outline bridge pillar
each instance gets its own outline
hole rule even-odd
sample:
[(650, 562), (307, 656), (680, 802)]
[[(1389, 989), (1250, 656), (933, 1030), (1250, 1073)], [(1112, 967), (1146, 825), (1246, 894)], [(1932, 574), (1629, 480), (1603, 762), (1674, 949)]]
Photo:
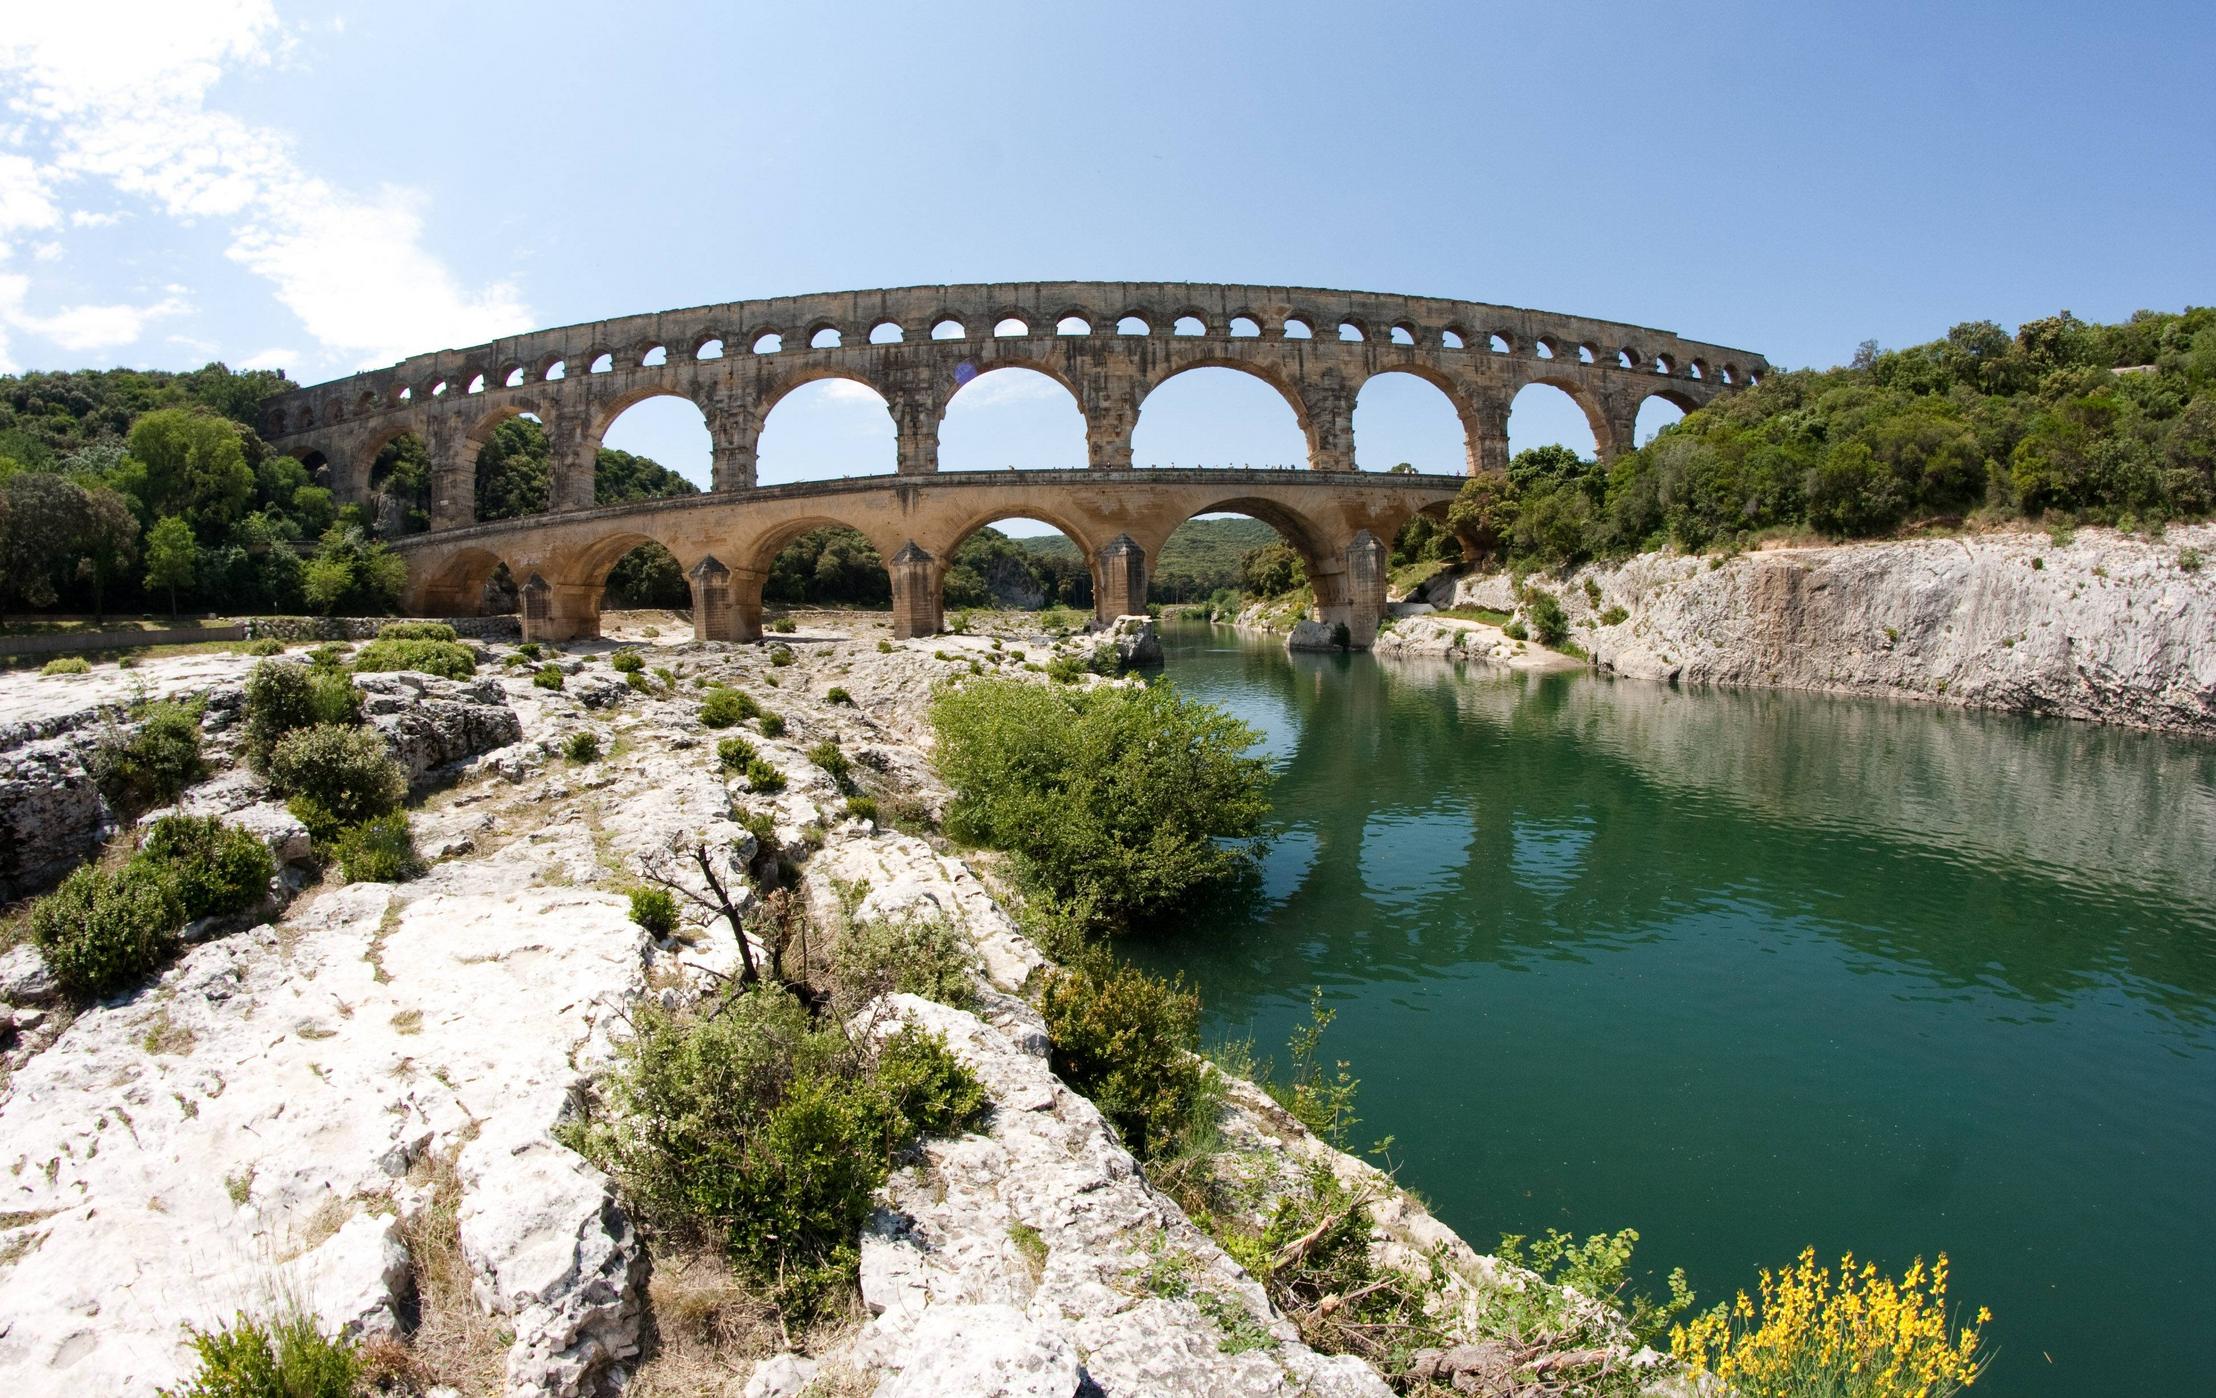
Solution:
[(888, 571), (891, 579), (893, 632), (896, 640), (938, 634), (944, 628), (941, 582), (936, 559), (911, 539), (889, 560)]
[(1508, 432), (1509, 405), (1504, 402), (1481, 402), (1474, 408), (1471, 419), (1466, 425), (1468, 465), (1468, 473), (1473, 476), (1488, 471), (1505, 472), (1509, 459)]
[(550, 582), (534, 570), (519, 589), (519, 623), (524, 641), (553, 642), (597, 638), (599, 634), (601, 586)]
[(1384, 544), (1367, 529), (1359, 531), (1343, 552), (1343, 570), (1330, 578), (1316, 578), (1319, 619), (1326, 624), (1340, 623), (1347, 626), (1350, 649), (1371, 649), (1387, 606), (1388, 553)]
[(712, 490), (721, 493), (753, 488), (756, 482), (759, 423), (751, 408), (723, 409), (711, 417), (712, 457)]
[(433, 530), (464, 527), (475, 522), (475, 469), (458, 422), (449, 419), (433, 424), (427, 446), (432, 464), (432, 495), (430, 511), (430, 526)]
[(706, 556), (687, 574), (692, 594), (695, 641), (723, 641), (734, 642), (758, 640), (761, 635), (760, 578), (754, 579), (751, 590), (713, 555)]
[(1350, 471), (1356, 470), (1351, 402), (1335, 391), (1317, 392), (1309, 403), (1310, 464), (1313, 469), (1327, 471)]
[(1123, 470), (1132, 468), (1132, 435), (1135, 424), (1135, 414), (1119, 405), (1115, 407), (1096, 407), (1086, 412), (1088, 467), (1097, 470)]
[(594, 504), (596, 451), (592, 443), (580, 434), (573, 438), (567, 432), (558, 434), (552, 454), (551, 469), (550, 510), (563, 511), (589, 508)]
[(1120, 616), (1145, 614), (1148, 585), (1148, 561), (1145, 553), (1128, 534), (1120, 533), (1098, 551), (1095, 561), (1095, 590), (1096, 617), (1105, 623)]
[(1595, 435), (1604, 439), (1596, 441), (1598, 459), (1607, 462), (1634, 449), (1636, 442), (1636, 421), (1641, 398), (1613, 398), (1603, 401), (1602, 410), (1606, 431)]

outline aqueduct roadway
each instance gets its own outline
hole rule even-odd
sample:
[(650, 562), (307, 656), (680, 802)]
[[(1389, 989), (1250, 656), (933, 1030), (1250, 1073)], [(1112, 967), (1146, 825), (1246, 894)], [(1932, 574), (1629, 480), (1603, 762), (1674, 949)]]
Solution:
[[(693, 581), (695, 633), (705, 640), (758, 636), (762, 586), (777, 550), (806, 529), (842, 524), (868, 536), (889, 563), (898, 635), (937, 631), (942, 578), (959, 542), (993, 519), (1030, 516), (1062, 528), (1092, 561), (1097, 612), (1105, 618), (1143, 607), (1149, 565), (1176, 524), (1200, 512), (1236, 511), (1269, 521), (1305, 559), (1323, 621), (1345, 620), (1357, 644), (1367, 644), (1384, 606), (1384, 552), (1408, 518), (1451, 500), (1459, 477), (1354, 472), (1353, 407), (1363, 383), (1376, 374), (1411, 373), (1443, 391), (1463, 425), (1469, 473), (1506, 466), (1508, 405), (1527, 384), (1559, 387), (1582, 407), (1604, 458), (1630, 448), (1640, 404), (1658, 396), (1688, 411), (1767, 372), (1763, 356), (1644, 327), (1473, 302), (1308, 288), (1176, 283), (1026, 283), (898, 288), (721, 304), (533, 332), (277, 395), (264, 404), (264, 438), (327, 474), (342, 502), (367, 503), (371, 466), (384, 446), (413, 432), (432, 460), (430, 531), (394, 542), (410, 563), (410, 608), (426, 615), (474, 612), (490, 574), (503, 563), (520, 586), (524, 632), (538, 639), (596, 634), (602, 585), (618, 558), (644, 541), (668, 546)], [(1142, 402), (1165, 379), (1202, 366), (1234, 369), (1262, 379), (1286, 399), (1307, 441), (1309, 470), (1134, 470), (1130, 447)], [(938, 472), (938, 427), (952, 396), (978, 376), (1011, 367), (1044, 373), (1072, 394), (1086, 422), (1088, 471)], [(858, 381), (884, 397), (896, 425), (898, 475), (757, 488), (755, 450), (765, 416), (793, 388), (828, 377)], [(653, 396), (681, 396), (700, 407), (714, 445), (710, 494), (595, 508), (593, 464), (606, 429), (628, 407)], [(485, 523), (474, 520), (476, 456), (502, 421), (526, 414), (544, 423), (553, 453), (551, 511)]]

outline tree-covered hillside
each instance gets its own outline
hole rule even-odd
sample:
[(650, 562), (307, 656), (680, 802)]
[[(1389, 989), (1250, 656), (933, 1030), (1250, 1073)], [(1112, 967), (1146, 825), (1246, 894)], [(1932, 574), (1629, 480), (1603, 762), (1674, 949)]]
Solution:
[(2113, 524), (2135, 530), (2216, 510), (2216, 307), (2174, 314), (2142, 311), (2120, 325), (2087, 324), (2066, 313), (2025, 323), (2013, 337), (1992, 322), (1958, 324), (1941, 340), (1893, 351), (1868, 342), (1844, 368), (1777, 373), (1688, 417), (1605, 468), (1558, 447), (1519, 454), (1505, 475), (1472, 479), (1454, 508), (1456, 531), (1494, 551), (1539, 567), (1672, 545), (1689, 550), (1743, 543), (1769, 532), (1811, 532), (1837, 538), (1873, 537), (1924, 526), (2018, 519)]

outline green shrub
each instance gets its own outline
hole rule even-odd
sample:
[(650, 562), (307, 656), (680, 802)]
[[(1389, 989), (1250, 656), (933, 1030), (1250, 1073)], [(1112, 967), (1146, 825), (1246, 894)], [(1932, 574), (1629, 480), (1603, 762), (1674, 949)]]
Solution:
[(730, 688), (718, 687), (710, 690), (701, 705), (699, 716), (702, 723), (709, 728), (727, 728), (760, 713), (759, 705), (744, 691)]
[(263, 660), (254, 667), (245, 685), (246, 753), (250, 765), (259, 770), (265, 770), (277, 743), (288, 733), (318, 725), (355, 725), (361, 721), (361, 696), (344, 673), (329, 668), (280, 660)]
[(788, 647), (780, 645), (771, 649), (769, 656), (770, 662), (773, 667), (788, 667), (797, 662), (793, 651)]
[(656, 678), (660, 680), (665, 690), (673, 692), (676, 687), (678, 678), (674, 670), (668, 667), (656, 667), (653, 672)]
[(744, 769), (744, 776), (754, 792), (767, 795), (783, 791), (786, 786), (786, 779), (780, 770), (763, 758), (757, 757), (749, 760)]
[(1197, 1057), (1199, 1000), (1178, 981), (1165, 981), (1128, 965), (1101, 972), (1066, 970), (1053, 973), (1040, 1000), (1049, 1035), (1052, 1067), (1071, 1087), (1094, 1101), (1140, 1158), (1155, 1158), (1172, 1146), (1185, 1129), (1202, 1097), (1205, 1074)]
[(771, 632), (779, 634), (793, 634), (796, 630), (796, 623), (788, 618), (780, 618), (770, 623), (768, 628)]
[(1052, 679), (1063, 684), (1075, 684), (1089, 673), (1085, 664), (1076, 657), (1067, 655), (1057, 655), (1050, 659), (1045, 667), (1045, 673)]
[(876, 644), (876, 648), (879, 653), (891, 653), (895, 648), (889, 640), (879, 639)]
[(644, 694), (653, 692), (651, 684), (646, 678), (644, 674), (635, 671), (625, 673), (625, 682), (631, 690)]
[(283, 642), (275, 638), (262, 638), (247, 642), (236, 648), (240, 654), (262, 657), (275, 656), (283, 653), (285, 649)]
[(556, 664), (548, 662), (534, 672), (532, 679), (534, 686), (547, 690), (558, 691), (563, 690), (565, 681), (563, 672)]
[(317, 840), (328, 840), (345, 828), (398, 809), (408, 788), (408, 772), (390, 754), (380, 734), (367, 729), (324, 724), (291, 733), (280, 739), (270, 758), (268, 775), (276, 793), (290, 798), (289, 807)]
[(1510, 639), (1520, 641), (1528, 640), (1530, 633), (1522, 619), (1518, 618), (1509, 621), (1501, 628), (1505, 636)]
[(826, 772), (842, 790), (847, 788), (851, 774), (851, 762), (834, 740), (824, 739), (811, 747), (806, 754), (809, 761)]
[(622, 650), (613, 654), (610, 659), (611, 666), (620, 673), (631, 674), (643, 672), (645, 665), (644, 659), (640, 652), (633, 650)]
[(785, 733), (787, 725), (781, 715), (762, 709), (759, 713), (759, 731), (766, 738), (777, 738)]
[(127, 734), (113, 726), (105, 731), (88, 758), (88, 766), (99, 791), (113, 809), (128, 815), (171, 800), (206, 771), (201, 751), (201, 704), (194, 702), (157, 701), (146, 706), (136, 730)]
[(672, 1013), (649, 1004), (634, 1012), (634, 1034), (618, 1047), (619, 1062), (606, 1087), (613, 1114), (580, 1134), (584, 1151), (618, 1178), (627, 1202), (647, 1226), (670, 1236), (715, 1247), (797, 1319), (806, 1320), (831, 1296), (854, 1286), (858, 1235), (896, 1155), (923, 1133), (957, 1130), (974, 1120), (984, 1101), (981, 1087), (938, 1040), (906, 1029), (878, 1046), (850, 1041), (836, 1026), (815, 1028), (801, 1003), (782, 988), (762, 985), (730, 1001), (714, 1017)]
[(134, 981), (159, 967), (173, 953), (184, 913), (174, 886), (158, 863), (134, 861), (115, 873), (89, 864), (74, 870), (56, 890), (32, 904), (28, 928), (61, 988), (75, 999), (87, 1000)]
[(1522, 596), (1523, 608), (1531, 636), (1541, 644), (1552, 647), (1560, 645), (1570, 635), (1567, 619), (1559, 600), (1551, 593), (1536, 587), (1527, 587)]
[(562, 750), (565, 758), (572, 763), (587, 763), (597, 760), (601, 755), (600, 743), (596, 734), (588, 730), (573, 733), (564, 741)]
[(239, 912), (258, 903), (277, 869), (264, 843), (250, 832), (212, 817), (168, 815), (153, 823), (135, 859), (158, 864), (175, 889), (185, 921)]
[(2196, 573), (2202, 568), (2204, 561), (2201, 551), (2197, 548), (2188, 546), (2180, 549), (2177, 558), (2177, 565), (2181, 571), (2188, 573)]
[(874, 798), (857, 795), (848, 797), (845, 803), (845, 810), (848, 817), (875, 823), (879, 818), (879, 806)]
[(428, 621), (390, 621), (380, 625), (377, 634), (378, 640), (455, 642), (459, 639), (456, 629), (450, 624)]
[(1012, 851), (1027, 881), (1058, 900), (1085, 907), (1113, 926), (1160, 917), (1203, 888), (1249, 868), (1267, 805), (1268, 768), (1245, 751), (1256, 741), (1253, 731), (1221, 711), (1186, 698), (1172, 686), (1062, 688), (997, 679), (940, 695), (930, 716), (938, 738), (937, 765), (957, 794), (947, 814), (947, 831), (957, 839)]
[(424, 867), (415, 847), (408, 817), (404, 811), (394, 811), (362, 822), (340, 833), (335, 844), (335, 855), (347, 883), (399, 883), (418, 876)]
[(1628, 612), (1622, 605), (1614, 605), (1603, 612), (1599, 619), (1601, 624), (1605, 626), (1617, 626), (1628, 619)]
[(230, 1327), (211, 1333), (194, 1328), (189, 1335), (199, 1363), (184, 1388), (160, 1390), (161, 1398), (352, 1398), (363, 1371), (354, 1342), (344, 1337), (324, 1336), (310, 1316), (295, 1313), (265, 1323), (240, 1311)]
[(827, 691), (825, 696), (827, 704), (853, 706), (854, 701), (851, 695), (843, 686), (832, 686)]
[(758, 755), (754, 746), (745, 738), (736, 736), (718, 740), (716, 751), (719, 768), (725, 771), (743, 771)]
[(474, 654), (468, 646), (449, 640), (423, 639), (389, 639), (381, 637), (361, 648), (354, 658), (353, 669), (358, 673), (402, 671), (416, 671), (456, 680), (472, 677), (476, 671)]
[(541, 657), (542, 647), (536, 641), (523, 641), (517, 645), (516, 651), (529, 659), (535, 660)]
[(1583, 580), (1583, 589), (1591, 606), (1598, 607), (1602, 597), (1602, 591), (1596, 580), (1589, 577)]
[(629, 916), (634, 923), (657, 938), (666, 938), (675, 932), (679, 923), (678, 907), (673, 895), (667, 890), (657, 887), (643, 887), (632, 890), (629, 896)]
[(41, 669), (42, 675), (63, 675), (88, 673), (91, 668), (90, 663), (83, 657), (71, 656), (56, 658), (45, 663)]
[(886, 992), (910, 993), (960, 1008), (968, 1008), (976, 999), (977, 956), (964, 930), (948, 918), (911, 913), (900, 917), (853, 921), (841, 928), (833, 947), (832, 976), (850, 1003), (857, 1005)]

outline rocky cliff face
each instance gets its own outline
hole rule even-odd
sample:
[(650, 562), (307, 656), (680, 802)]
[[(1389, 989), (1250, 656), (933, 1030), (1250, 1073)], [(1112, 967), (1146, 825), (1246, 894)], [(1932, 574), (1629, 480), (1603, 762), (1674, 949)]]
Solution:
[[(2216, 733), (2216, 565), (2216, 526), (2173, 527), (2161, 541), (2087, 528), (2065, 543), (2031, 532), (1767, 551), (1716, 560), (1651, 553), (1620, 564), (1586, 566), (1564, 580), (1533, 579), (1555, 591), (1573, 621), (1573, 634), (1599, 667), (1628, 677), (1869, 694), (2201, 733)], [(1509, 609), (1513, 604), (1508, 579), (1494, 575), (1461, 580), (1456, 603)]]

